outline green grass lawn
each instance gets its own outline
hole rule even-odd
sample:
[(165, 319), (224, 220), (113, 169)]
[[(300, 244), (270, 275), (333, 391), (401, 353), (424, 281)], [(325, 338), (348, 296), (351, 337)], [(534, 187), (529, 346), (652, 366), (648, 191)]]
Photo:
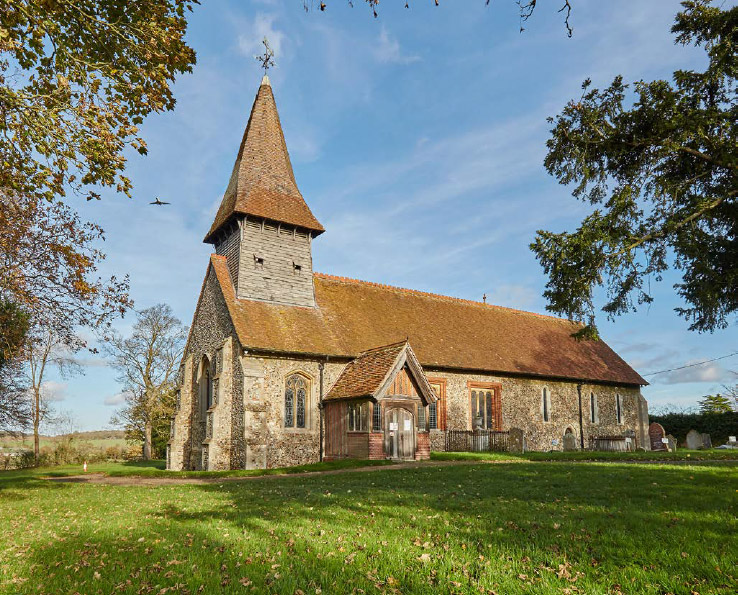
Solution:
[(271, 477), (255, 481), (137, 487), (47, 482), (39, 472), (0, 472), (0, 593), (93, 594), (126, 593), (480, 593), (576, 593), (733, 594), (737, 591), (738, 514), (738, 465), (732, 463), (679, 465), (597, 463), (526, 462), (449, 466), (332, 475)]
[(661, 461), (665, 462), (674, 461), (738, 461), (738, 450), (692, 450), (680, 449), (675, 452), (648, 451), (644, 452), (628, 452), (578, 451), (528, 452), (521, 454), (512, 454), (504, 452), (486, 452), (482, 453), (474, 452), (432, 452), (432, 460), (480, 460), (503, 461), (512, 459), (534, 461), (605, 461), (609, 462), (626, 461)]

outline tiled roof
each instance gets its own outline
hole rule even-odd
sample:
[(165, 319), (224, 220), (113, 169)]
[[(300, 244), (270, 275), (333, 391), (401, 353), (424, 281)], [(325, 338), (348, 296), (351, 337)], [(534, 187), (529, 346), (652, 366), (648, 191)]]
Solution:
[(349, 279), (319, 274), (314, 275), (317, 308), (294, 307), (249, 300), (237, 300), (224, 258), (213, 255), (212, 260), (241, 343), (244, 347), (269, 351), (353, 357), (370, 348), (409, 339), (422, 367), (481, 371), (632, 385), (646, 385), (646, 381), (602, 341), (579, 341), (570, 336), (580, 327), (567, 320), (465, 300)]
[(325, 400), (343, 399), (370, 396), (374, 397), (382, 387), (388, 376), (393, 369), (399, 357), (407, 345), (406, 340), (396, 343), (365, 351), (348, 363), (335, 383), (326, 396)]
[(264, 78), (255, 99), (249, 119), (238, 153), (229, 183), (214, 221), (204, 241), (211, 242), (213, 234), (235, 214), (244, 214), (289, 224), (311, 230), (317, 235), (325, 230), (310, 210), (297, 187), (272, 90), (267, 77)]

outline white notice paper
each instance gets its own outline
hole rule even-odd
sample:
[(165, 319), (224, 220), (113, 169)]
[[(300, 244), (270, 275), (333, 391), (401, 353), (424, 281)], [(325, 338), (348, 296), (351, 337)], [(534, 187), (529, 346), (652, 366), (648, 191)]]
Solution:
[(398, 430), (398, 424), (395, 422), (390, 422), (390, 431), (394, 431)]
[(411, 431), (412, 429), (412, 420), (406, 419), (404, 421), (404, 431)]
[(669, 443), (669, 439), (667, 438), (663, 438), (661, 439), (662, 443), (667, 444)]
[(729, 442), (736, 442), (737, 440), (736, 441), (736, 436), (729, 436)]
[(559, 444), (559, 440), (557, 439), (553, 439), (551, 443), (554, 446), (558, 446)]

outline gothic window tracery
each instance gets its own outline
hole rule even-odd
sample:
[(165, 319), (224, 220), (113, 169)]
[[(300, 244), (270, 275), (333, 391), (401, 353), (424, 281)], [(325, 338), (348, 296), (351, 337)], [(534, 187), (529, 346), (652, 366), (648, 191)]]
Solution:
[(308, 391), (308, 382), (306, 378), (299, 374), (292, 374), (287, 378), (285, 388), (285, 410), (284, 424), (286, 428), (298, 428), (303, 429), (307, 427)]

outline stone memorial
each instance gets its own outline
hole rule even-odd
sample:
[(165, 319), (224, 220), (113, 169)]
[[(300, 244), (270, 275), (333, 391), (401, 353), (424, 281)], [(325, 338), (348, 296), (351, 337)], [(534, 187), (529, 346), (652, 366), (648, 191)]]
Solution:
[(666, 450), (666, 446), (662, 440), (666, 436), (665, 431), (662, 425), (654, 422), (649, 425), (648, 431), (651, 448), (654, 451), (661, 451)]
[(691, 450), (699, 450), (703, 448), (703, 441), (701, 433), (697, 432), (698, 431), (692, 429), (687, 433), (686, 440), (687, 448)]
[(706, 433), (701, 433), (702, 439), (702, 448), (705, 449), (711, 449), (712, 447), (711, 438), (710, 434)]
[(562, 441), (564, 451), (572, 451), (577, 450), (577, 444), (576, 437), (573, 432), (568, 432), (564, 434)]
[(509, 452), (514, 453), (521, 453), (525, 452), (525, 438), (523, 430), (519, 428), (512, 428), (509, 430), (508, 441), (508, 446)]
[(669, 452), (676, 452), (677, 448), (677, 439), (672, 435), (668, 435), (666, 438), (667, 442), (665, 446), (666, 446), (666, 450)]

